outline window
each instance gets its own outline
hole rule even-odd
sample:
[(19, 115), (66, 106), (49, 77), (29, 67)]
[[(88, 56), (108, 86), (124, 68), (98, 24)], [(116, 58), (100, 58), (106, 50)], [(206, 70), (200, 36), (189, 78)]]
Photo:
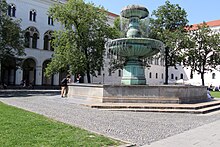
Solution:
[(216, 74), (214, 73), (212, 73), (212, 79), (215, 79), (216, 78)]
[(112, 72), (110, 68), (109, 71), (109, 76), (113, 75), (111, 74)]
[(118, 70), (118, 76), (121, 77), (121, 70)]
[(190, 79), (193, 79), (193, 72), (191, 70), (190, 75)]
[(163, 72), (161, 75), (161, 79), (163, 79)]
[(174, 74), (171, 74), (171, 79), (174, 79)]
[(149, 64), (153, 64), (153, 57), (149, 58), (148, 57), (148, 62)]
[(36, 10), (32, 9), (30, 12), (29, 16), (29, 20), (32, 21), (36, 22), (36, 17), (37, 13), (36, 15)]
[(149, 76), (149, 78), (152, 78), (152, 73), (150, 71)]
[(156, 80), (158, 77), (158, 73), (156, 73)]
[(13, 4), (9, 4), (8, 7), (8, 16), (15, 17), (16, 10), (16, 6)]
[(49, 50), (49, 47), (48, 49), (49, 45), (49, 37), (50, 36), (46, 35), (44, 37), (44, 50)]
[(34, 33), (32, 39), (32, 48), (36, 48), (35, 49), (37, 48), (37, 44), (38, 34), (36, 33)]
[(53, 22), (53, 18), (50, 16), (48, 16), (48, 25), (54, 25)]
[(159, 58), (155, 58), (155, 65), (159, 65)]
[(39, 38), (39, 34), (38, 30), (34, 27), (28, 27), (26, 30), (25, 34), (24, 38), (25, 36), (25, 47), (30, 48), (37, 48), (37, 43)]
[(28, 48), (30, 47), (30, 32), (26, 32), (25, 35), (24, 39), (25, 37), (25, 42), (24, 46)]
[(55, 51), (54, 50), (54, 49), (51, 44), (51, 42), (54, 38), (52, 36), (53, 31), (50, 30), (44, 33), (44, 48), (42, 49), (47, 50)]
[(160, 65), (163, 66), (164, 66), (164, 59), (162, 57), (160, 60)]
[(100, 77), (101, 73), (101, 67), (98, 71), (98, 74)]
[(180, 77), (180, 79), (183, 79), (183, 74), (181, 72)]

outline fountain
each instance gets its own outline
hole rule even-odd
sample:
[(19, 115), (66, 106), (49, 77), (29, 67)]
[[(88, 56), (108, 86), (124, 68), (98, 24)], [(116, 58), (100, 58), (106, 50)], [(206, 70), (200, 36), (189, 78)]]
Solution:
[(126, 59), (125, 64), (123, 68), (123, 76), (121, 82), (121, 84), (126, 85), (146, 85), (145, 71), (145, 67), (143, 66), (142, 59), (148, 57), (152, 56), (156, 54), (163, 49), (163, 45), (164, 46), (162, 42), (158, 40), (147, 38), (142, 38), (139, 26), (140, 19), (144, 19), (144, 18), (148, 17), (149, 13), (148, 10), (144, 7), (137, 5), (132, 5), (124, 8), (121, 12), (121, 17), (123, 17), (127, 19), (129, 19), (129, 23), (128, 30), (126, 34), (126, 38), (121, 38), (109, 41), (106, 46), (114, 53)]
[(69, 88), (68, 97), (72, 97), (76, 99), (89, 100), (89, 103), (143, 103), (196, 103), (203, 102), (207, 100), (206, 87), (202, 86), (178, 85), (146, 85), (145, 70), (142, 60), (144, 58), (152, 56), (163, 50), (163, 44), (161, 41), (149, 38), (141, 38), (141, 33), (139, 27), (139, 23), (140, 19), (147, 17), (149, 13), (147, 9), (141, 6), (136, 5), (132, 5), (124, 8), (121, 12), (121, 17), (129, 19), (129, 23), (128, 30), (126, 34), (126, 38), (121, 38), (109, 41), (106, 45), (113, 53), (125, 59), (125, 65), (123, 68), (123, 76), (120, 85), (94, 84), (87, 84), (81, 83), (77, 84), (73, 83), (69, 84)]

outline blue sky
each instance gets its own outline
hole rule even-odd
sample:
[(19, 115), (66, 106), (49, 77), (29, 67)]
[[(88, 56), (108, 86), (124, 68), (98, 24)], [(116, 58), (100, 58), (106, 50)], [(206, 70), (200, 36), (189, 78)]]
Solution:
[[(189, 24), (196, 24), (205, 21), (209, 21), (216, 20), (220, 19), (220, 0), (168, 0), (173, 4), (178, 4), (183, 8), (184, 8), (188, 15)], [(120, 14), (121, 9), (126, 6), (132, 4), (137, 4), (145, 6), (149, 11), (151, 15), (152, 10), (156, 10), (159, 6), (164, 5), (166, 0), (84, 0), (87, 2), (92, 2), (96, 5), (98, 6), (99, 5), (104, 6), (105, 9), (116, 14)]]

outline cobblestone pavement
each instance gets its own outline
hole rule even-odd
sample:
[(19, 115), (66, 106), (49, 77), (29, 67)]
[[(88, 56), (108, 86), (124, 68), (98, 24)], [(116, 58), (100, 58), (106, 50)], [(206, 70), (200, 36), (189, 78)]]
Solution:
[(203, 125), (212, 123), (220, 120), (220, 112), (215, 112), (208, 114), (199, 114), (201, 115), (193, 114), (167, 113), (160, 113), (138, 112), (126, 112), (110, 111), (94, 109), (83, 106), (75, 103), (73, 98), (61, 98), (57, 95), (31, 95), (33, 96), (17, 97), (0, 97), (0, 101), (5, 103), (11, 105), (30, 111), (38, 113), (59, 121), (76, 126), (95, 132), (111, 137), (130, 142), (135, 144), (139, 146), (150, 144), (168, 137), (176, 135), (181, 133), (198, 127)]

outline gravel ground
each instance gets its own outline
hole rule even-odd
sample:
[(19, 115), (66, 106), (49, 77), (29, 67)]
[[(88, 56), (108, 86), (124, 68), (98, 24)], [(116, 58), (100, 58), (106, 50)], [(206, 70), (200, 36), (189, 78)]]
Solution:
[(101, 110), (89, 108), (78, 104), (75, 104), (73, 99), (61, 98), (57, 95), (51, 95), (43, 96), (31, 95), (33, 96), (19, 97), (0, 97), (0, 101), (5, 103), (11, 105), (30, 111), (35, 112), (54, 119), (60, 121), (76, 126), (111, 137), (115, 138), (132, 143), (137, 144), (135, 145), (140, 146), (154, 142), (197, 127), (206, 124), (213, 122), (220, 119), (220, 113), (214, 113), (202, 115), (192, 114), (166, 113), (135, 112), (122, 112)]

